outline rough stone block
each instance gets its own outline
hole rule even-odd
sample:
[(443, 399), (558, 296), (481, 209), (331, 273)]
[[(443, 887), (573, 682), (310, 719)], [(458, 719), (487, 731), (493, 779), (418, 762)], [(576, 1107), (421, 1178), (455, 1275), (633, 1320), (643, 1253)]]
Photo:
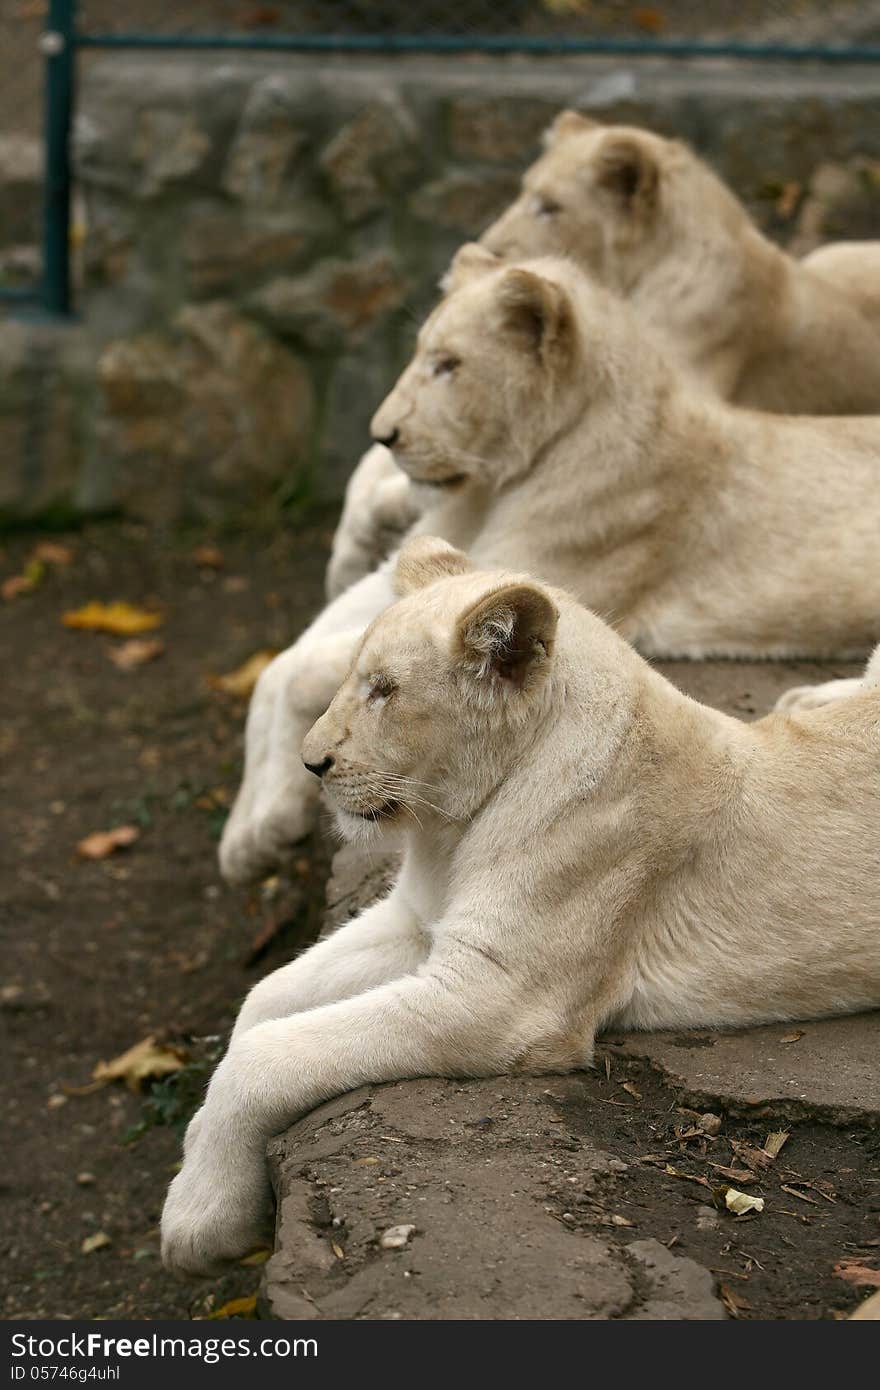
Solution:
[[(216, 294), (246, 287), (262, 277), (297, 268), (328, 240), (333, 228), (328, 211), (305, 200), (294, 209), (255, 217), (219, 203), (202, 200), (186, 208), (182, 239), (182, 250), (185, 284), (193, 294)], [(173, 242), (167, 251), (174, 252)]]
[(417, 158), (419, 133), (412, 116), (398, 97), (392, 94), (366, 106), (344, 124), (323, 150), (319, 162), (347, 223), (357, 223), (382, 210), (386, 205), (389, 191), (411, 177), (418, 168)]
[(91, 447), (93, 358), (89, 337), (81, 326), (40, 324), (0, 319), (0, 518), (28, 519), (54, 512), (62, 516), (75, 509), (80, 476)]
[(244, 203), (256, 206), (272, 206), (278, 203), (285, 187), (285, 180), (295, 158), (308, 140), (308, 133), (301, 123), (301, 92), (280, 74), (273, 74), (258, 82), (251, 91), (229, 153), (222, 179), (223, 189), (231, 196)]
[(37, 138), (22, 134), (0, 135), (0, 248), (7, 248), (36, 242), (38, 235), (42, 202), (42, 146)]
[(188, 516), (220, 520), (235, 508), (245, 512), (273, 495), (309, 458), (315, 404), (310, 376), (299, 359), (222, 301), (182, 309), (168, 331), (148, 333), (110, 343), (98, 362), (98, 380), (103, 397), (102, 440), (116, 463), (115, 499), (130, 513), (154, 521), (175, 521)]
[(519, 180), (513, 173), (499, 172), (476, 173), (461, 170), (451, 172), (423, 186), (410, 198), (409, 207), (413, 215), (420, 220), (458, 231), (464, 238), (477, 237), (514, 199), (518, 194)]
[(131, 150), (132, 161), (139, 172), (138, 196), (146, 198), (165, 193), (171, 185), (185, 183), (191, 187), (196, 180), (206, 161), (212, 146), (210, 134), (199, 124), (193, 113), (179, 110), (149, 109), (138, 113)]
[(366, 332), (400, 306), (404, 298), (406, 284), (394, 259), (388, 253), (378, 252), (353, 261), (330, 259), (320, 261), (305, 275), (295, 278), (283, 277), (271, 281), (252, 298), (251, 307), (274, 331), (284, 336), (295, 336), (314, 349), (324, 351), (362, 340)]
[[(278, 1205), (275, 1252), (266, 1265), (262, 1293), (264, 1312), (277, 1318), (647, 1320), (723, 1320), (725, 1315), (708, 1269), (649, 1238), (617, 1244), (583, 1230), (573, 1231), (554, 1216), (552, 1204), (578, 1193), (598, 1203), (613, 1202), (616, 1183), (626, 1181), (627, 1164), (585, 1140), (566, 1136), (564, 1166), (558, 1166), (558, 1117), (545, 1078), (517, 1077), (459, 1083), (435, 1079), (362, 1089), (322, 1105), (269, 1145), (269, 1163)], [(576, 1093), (577, 1079), (552, 1078), (555, 1095)], [(393, 1227), (414, 1227), (402, 1242), (381, 1239)]]
[(522, 168), (536, 156), (542, 134), (558, 113), (559, 105), (551, 99), (535, 98), (527, 99), (468, 96), (456, 98), (450, 105), (449, 120), (451, 149), (456, 158), (515, 163)]

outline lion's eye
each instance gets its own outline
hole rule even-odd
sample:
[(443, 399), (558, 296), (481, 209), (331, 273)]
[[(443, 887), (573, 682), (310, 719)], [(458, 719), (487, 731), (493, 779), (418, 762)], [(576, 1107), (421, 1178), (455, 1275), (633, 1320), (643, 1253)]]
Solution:
[(385, 701), (393, 694), (396, 688), (395, 684), (389, 677), (382, 675), (376, 675), (370, 682), (367, 697), (368, 702)]
[(560, 204), (548, 197), (543, 195), (535, 195), (533, 202), (533, 209), (536, 216), (543, 218), (550, 218), (562, 211)]
[(460, 365), (460, 359), (452, 355), (448, 355), (438, 359), (434, 362), (432, 370), (435, 377), (448, 376), (455, 372)]

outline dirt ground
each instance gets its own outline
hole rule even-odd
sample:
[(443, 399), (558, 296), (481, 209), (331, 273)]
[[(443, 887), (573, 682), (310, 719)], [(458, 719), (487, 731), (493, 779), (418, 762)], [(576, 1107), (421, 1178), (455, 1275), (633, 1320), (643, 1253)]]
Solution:
[[(332, 517), (327, 514), (268, 538), (161, 537), (130, 524), (106, 523), (64, 536), (19, 535), (0, 548), (0, 581), (24, 571), (41, 539), (70, 549), (69, 564), (48, 563), (35, 590), (0, 603), (0, 751), (4, 767), (4, 833), (0, 842), (0, 929), (5, 965), (0, 993), (5, 1145), (0, 1187), (0, 1316), (11, 1317), (203, 1317), (257, 1290), (262, 1268), (246, 1263), (221, 1279), (178, 1284), (163, 1273), (158, 1256), (157, 1223), (166, 1186), (178, 1159), (179, 1136), (247, 988), (315, 935), (322, 916), (330, 847), (319, 835), (304, 847), (274, 894), (227, 891), (216, 870), (215, 849), (226, 803), (238, 780), (244, 702), (211, 687), (208, 677), (235, 669), (254, 652), (287, 644), (320, 602)], [(789, 1212), (735, 1234), (721, 1223), (695, 1226), (694, 1212), (709, 1190), (668, 1173), (664, 1164), (715, 1182), (712, 1162), (736, 1167), (730, 1136), (760, 1146), (773, 1117), (725, 1123), (721, 1141), (684, 1140), (675, 1097), (638, 1063), (614, 1059), (612, 1073), (547, 1085), (550, 1122), (573, 1154), (585, 1134), (630, 1166), (604, 1207), (591, 1199), (570, 1212), (551, 1181), (542, 1199), (568, 1227), (603, 1226), (611, 1211), (637, 1224), (635, 1233), (688, 1250), (745, 1300), (740, 1317), (831, 1317), (853, 1307), (865, 1293), (832, 1272), (840, 1259), (878, 1263), (878, 1133), (798, 1122), (772, 1177), (802, 1193), (785, 1202)], [(134, 670), (121, 672), (109, 657), (124, 639), (64, 628), (61, 615), (94, 599), (122, 599), (162, 613), (163, 654)], [(187, 1067), (139, 1096), (118, 1083), (90, 1090), (93, 1068), (151, 1035), (185, 1050)], [(759, 668), (730, 666), (723, 703), (714, 688), (700, 691), (745, 718), (763, 710)], [(135, 826), (139, 838), (127, 849), (92, 863), (75, 854), (82, 837), (122, 825)], [(681, 664), (674, 674), (696, 692), (708, 674)], [(484, 1126), (488, 1148), (516, 1143), (494, 1122)], [(350, 1268), (373, 1256), (369, 1237)], [(206, 564), (204, 545), (220, 550)]]
[[(238, 783), (244, 704), (209, 687), (207, 677), (235, 669), (256, 650), (285, 646), (319, 604), (332, 519), (323, 517), (310, 527), (270, 539), (221, 540), (222, 568), (199, 566), (192, 552), (211, 538), (194, 536), (169, 542), (129, 525), (102, 525), (50, 540), (74, 551), (70, 565), (51, 567), (35, 592), (0, 604), (0, 753), (4, 767), (4, 830), (0, 844), (0, 930), (4, 960), (1, 1000), (5, 1153), (0, 1178), (0, 1317), (186, 1317), (254, 1290), (260, 1270), (246, 1267), (211, 1285), (178, 1285), (160, 1269), (156, 1228), (165, 1188), (178, 1158), (178, 1130), (204, 1084), (207, 1065), (248, 987), (318, 929), (328, 851), (319, 843), (303, 848), (293, 885), (272, 902), (224, 888), (214, 855), (226, 797)], [(123, 639), (62, 627), (61, 615), (95, 598), (161, 607), (163, 655), (134, 671), (121, 672), (108, 657)], [(118, 1083), (79, 1097), (64, 1090), (89, 1084), (95, 1063), (111, 1059), (151, 1034), (182, 1043), (195, 1065), (163, 1088), (153, 1107)], [(141, 833), (133, 847), (96, 863), (78, 859), (74, 849), (84, 836), (121, 825), (134, 825)], [(0, 579), (19, 573), (41, 537), (27, 534), (6, 542), (0, 552)], [(103, 1231), (110, 1244), (84, 1255), (82, 1241)], [(277, 925), (275, 937), (261, 955), (258, 938)]]

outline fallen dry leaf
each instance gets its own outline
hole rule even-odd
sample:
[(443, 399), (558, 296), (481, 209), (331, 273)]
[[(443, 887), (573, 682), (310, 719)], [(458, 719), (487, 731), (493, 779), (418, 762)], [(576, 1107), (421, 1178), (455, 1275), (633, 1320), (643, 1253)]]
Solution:
[(131, 671), (159, 657), (165, 651), (165, 644), (159, 639), (133, 638), (110, 650), (109, 655), (111, 660), (120, 670)]
[(344, 1261), (345, 1255), (344, 1249), (335, 1242), (331, 1242), (331, 1247), (336, 1258)]
[(225, 560), (223, 554), (217, 547), (209, 545), (200, 545), (193, 551), (193, 559), (198, 566), (202, 568), (218, 569), (223, 567)]
[(32, 592), (38, 587), (45, 575), (45, 565), (37, 559), (31, 559), (21, 574), (10, 577), (0, 587), (0, 593), (5, 601), (9, 601), (23, 594)]
[(775, 1155), (765, 1150), (754, 1146), (745, 1141), (730, 1139), (729, 1142), (734, 1155), (754, 1173), (766, 1170), (772, 1162)]
[(764, 1151), (771, 1159), (777, 1157), (782, 1148), (790, 1137), (790, 1131), (775, 1131), (769, 1133), (763, 1147)]
[(249, 698), (261, 674), (278, 653), (269, 649), (256, 652), (235, 670), (224, 675), (207, 677), (211, 687), (240, 699)]
[(763, 1198), (752, 1196), (740, 1191), (733, 1187), (722, 1187), (719, 1191), (725, 1207), (736, 1215), (742, 1215), (751, 1212), (762, 1212), (765, 1204)]
[(138, 828), (132, 825), (123, 825), (107, 831), (94, 832), (77, 843), (76, 851), (79, 857), (90, 860), (103, 860), (116, 851), (130, 846), (139, 838), (140, 832)]
[(8, 578), (0, 585), (0, 594), (5, 601), (11, 601), (22, 594), (30, 592), (33, 587), (24, 575), (16, 575)]
[(804, 1030), (794, 1030), (794, 1031), (784, 1036), (780, 1039), (781, 1043), (788, 1045), (793, 1044), (801, 1040), (805, 1035)]
[(50, 541), (42, 541), (37, 545), (32, 553), (32, 559), (36, 561), (51, 565), (66, 566), (72, 563), (75, 557), (73, 549), (65, 545)]
[(260, 1247), (241, 1259), (238, 1263), (243, 1266), (250, 1267), (260, 1266), (268, 1261), (273, 1251), (268, 1247)]
[(187, 1060), (180, 1051), (167, 1045), (157, 1044), (155, 1037), (151, 1035), (110, 1061), (97, 1063), (92, 1074), (95, 1082), (106, 1084), (116, 1080), (123, 1080), (130, 1090), (138, 1092), (146, 1079), (157, 1079), (181, 1070)]
[(237, 1317), (250, 1318), (254, 1316), (256, 1311), (257, 1295), (253, 1294), (247, 1296), (236, 1298), (229, 1301), (216, 1310), (207, 1315), (209, 1320), (228, 1319)]
[(628, 1081), (620, 1083), (623, 1089), (637, 1101), (642, 1101), (642, 1094), (638, 1089), (634, 1083)]
[(665, 1173), (676, 1178), (694, 1183), (707, 1188), (712, 1187), (708, 1180), (702, 1177), (692, 1175), (676, 1169), (673, 1165), (667, 1162), (663, 1165)]
[(720, 1282), (718, 1286), (718, 1292), (722, 1302), (731, 1317), (739, 1318), (741, 1312), (751, 1310), (752, 1305), (734, 1289), (726, 1283)]
[(634, 10), (632, 18), (637, 27), (644, 32), (655, 35), (662, 33), (667, 28), (668, 22), (666, 16), (660, 11), (652, 7), (641, 7)]
[(834, 1267), (833, 1272), (835, 1276), (855, 1285), (880, 1288), (880, 1269), (863, 1264), (858, 1258), (851, 1257), (840, 1260)]
[(129, 636), (154, 629), (162, 625), (164, 619), (161, 614), (136, 607), (123, 601), (118, 601), (108, 604), (98, 601), (92, 601), (79, 609), (67, 612), (62, 617), (62, 624), (71, 629), (108, 632), (114, 635)]
[(734, 1168), (715, 1163), (709, 1165), (732, 1183), (749, 1184), (758, 1180), (755, 1172), (745, 1169)]
[(100, 1231), (84, 1239), (81, 1244), (81, 1253), (88, 1254), (107, 1247), (111, 1244), (111, 1239), (105, 1232)]
[(799, 182), (793, 180), (785, 183), (776, 200), (776, 211), (782, 218), (790, 218), (795, 211), (803, 191), (802, 186)]

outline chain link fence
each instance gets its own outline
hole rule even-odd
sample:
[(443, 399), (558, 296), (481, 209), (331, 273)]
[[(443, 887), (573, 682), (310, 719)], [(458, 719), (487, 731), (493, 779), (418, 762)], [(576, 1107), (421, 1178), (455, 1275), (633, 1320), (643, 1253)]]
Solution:
[(79, 26), (84, 32), (166, 34), (253, 34), (298, 36), (377, 37), (412, 35), (481, 40), (520, 39), (526, 47), (529, 39), (590, 40), (628, 40), (652, 43), (680, 40), (802, 46), (874, 43), (880, 40), (880, 7), (867, 0), (708, 0), (657, 0), (652, 5), (624, 0), (263, 0), (181, 0), (173, 5), (160, 5), (144, 0), (81, 0)]

